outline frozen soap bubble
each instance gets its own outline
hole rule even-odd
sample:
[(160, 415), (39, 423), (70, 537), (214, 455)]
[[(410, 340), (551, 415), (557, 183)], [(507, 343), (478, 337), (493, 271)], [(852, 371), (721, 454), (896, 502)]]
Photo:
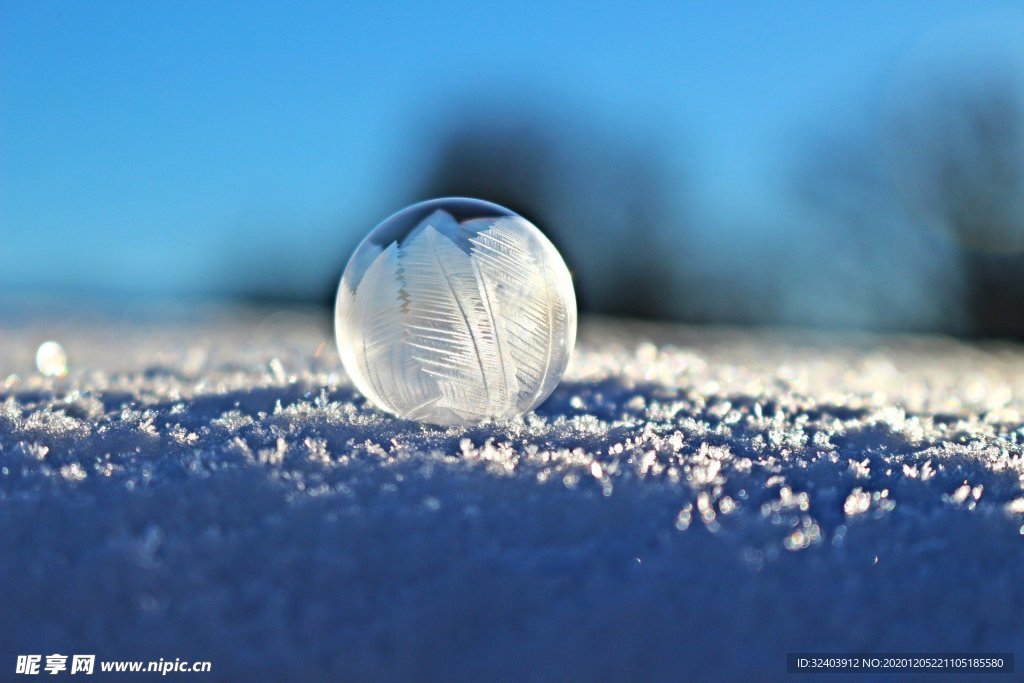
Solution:
[(569, 272), (557, 250), (538, 229), (522, 217), (497, 205), (472, 198), (441, 198), (419, 203), (401, 210), (376, 227), (357, 248), (344, 271), (338, 292), (335, 317), (337, 342), (345, 369), (358, 389), (379, 408), (400, 417), (439, 425), (472, 425), (488, 419), (523, 415), (541, 403), (553, 390), (564, 373), (574, 347), (577, 319), (575, 296)]
[(40, 373), (48, 377), (62, 377), (67, 374), (67, 356), (63, 347), (58, 343), (54, 341), (45, 341), (38, 348), (36, 352), (36, 366)]

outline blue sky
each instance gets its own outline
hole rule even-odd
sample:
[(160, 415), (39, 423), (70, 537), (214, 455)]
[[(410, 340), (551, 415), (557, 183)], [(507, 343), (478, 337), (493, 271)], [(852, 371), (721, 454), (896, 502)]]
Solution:
[(574, 114), (641, 135), (656, 130), (683, 167), (700, 169), (691, 181), (705, 211), (739, 222), (773, 208), (778, 173), (794, 135), (818, 123), (849, 115), (852, 126), (865, 93), (881, 92), (900, 67), (946, 43), (1012, 43), (1024, 21), (1020, 2), (582, 3), (356, 2), (42, 2), (10, 0), (0, 5), (0, 287), (140, 293), (198, 293), (223, 288), (225, 253), (252, 260), (254, 269), (276, 256), (316, 273), (390, 210), (422, 170), (443, 116), (479, 101), (481, 108), (522, 106), (523, 92), (569, 104)]

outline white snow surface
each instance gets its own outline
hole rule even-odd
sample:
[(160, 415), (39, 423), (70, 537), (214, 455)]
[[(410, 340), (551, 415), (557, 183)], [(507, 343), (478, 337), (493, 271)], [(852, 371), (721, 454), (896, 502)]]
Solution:
[[(428, 427), (375, 412), (353, 389), (336, 358), (328, 320), (304, 314), (247, 312), (132, 323), (78, 319), (13, 322), (0, 331), (0, 669), (12, 673), (15, 653), (95, 653), (101, 659), (208, 659), (214, 664), (203, 680), (677, 680), (784, 679), (787, 652), (1024, 652), (1024, 349), (1011, 345), (977, 345), (936, 338), (825, 336), (800, 332), (681, 328), (596, 319), (585, 320), (573, 364), (555, 394), (526, 419), (465, 429)], [(47, 378), (34, 368), (35, 350), (50, 339), (66, 350), (69, 375)]]

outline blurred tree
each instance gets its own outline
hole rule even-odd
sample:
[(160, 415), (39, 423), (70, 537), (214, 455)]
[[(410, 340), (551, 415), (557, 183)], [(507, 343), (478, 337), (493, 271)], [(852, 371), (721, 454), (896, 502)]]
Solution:
[(808, 152), (796, 174), (797, 206), (789, 263), (779, 268), (784, 282), (780, 319), (816, 326), (915, 332), (963, 332), (962, 283), (958, 248), (951, 239), (910, 216), (879, 161), (879, 143), (874, 130), (864, 140), (854, 136), (845, 140), (831, 139), (817, 142)]
[(532, 112), (518, 116), (490, 113), (467, 121), (464, 116), (453, 116), (444, 134), (431, 172), (418, 197), (457, 195), (483, 198), (510, 207), (538, 225), (559, 248), (573, 273), (581, 310), (634, 317), (677, 318), (685, 315), (686, 303), (678, 260), (682, 247), (684, 225), (679, 214), (661, 147), (640, 142), (628, 133), (570, 126), (554, 115)]
[(961, 246), (967, 285), (967, 304), (972, 332), (977, 335), (1024, 338), (1024, 87), (1011, 69), (1000, 68), (956, 79), (934, 79), (920, 96), (897, 111), (888, 131), (892, 178), (911, 211), (921, 220), (948, 232)]
[(874, 327), (1024, 338), (1024, 94), (1009, 70), (975, 71), (967, 78), (958, 78), (955, 71), (948, 69), (930, 75), (924, 87), (900, 89), (891, 108), (863, 134), (817, 146), (807, 155), (796, 179), (802, 208), (818, 246), (809, 250), (822, 256), (817, 265), (823, 270), (818, 292), (832, 292), (833, 313), (854, 307)]

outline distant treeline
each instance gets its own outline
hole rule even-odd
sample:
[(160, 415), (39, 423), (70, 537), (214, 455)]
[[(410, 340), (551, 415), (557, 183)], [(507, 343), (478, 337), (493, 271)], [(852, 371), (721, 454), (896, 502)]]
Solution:
[[(918, 87), (895, 93), (874, 119), (856, 127), (803, 135), (780, 168), (782, 196), (751, 224), (733, 225), (694, 199), (701, 171), (683, 150), (667, 147), (651, 125), (628, 130), (600, 125), (535, 98), (523, 97), (524, 106), (484, 110), (456, 106), (432, 138), (440, 140), (424, 174), (395, 191), (397, 203), (447, 195), (477, 196), (508, 206), (539, 225), (562, 251), (574, 275), (582, 311), (699, 323), (807, 325), (814, 327), (926, 332), (1024, 339), (1024, 90), (1019, 73), (999, 66), (959, 76), (954, 70), (931, 73)], [(249, 297), (267, 301), (288, 290), (287, 283), (266, 283)], [(332, 303), (339, 272), (330, 273), (322, 301)]]

